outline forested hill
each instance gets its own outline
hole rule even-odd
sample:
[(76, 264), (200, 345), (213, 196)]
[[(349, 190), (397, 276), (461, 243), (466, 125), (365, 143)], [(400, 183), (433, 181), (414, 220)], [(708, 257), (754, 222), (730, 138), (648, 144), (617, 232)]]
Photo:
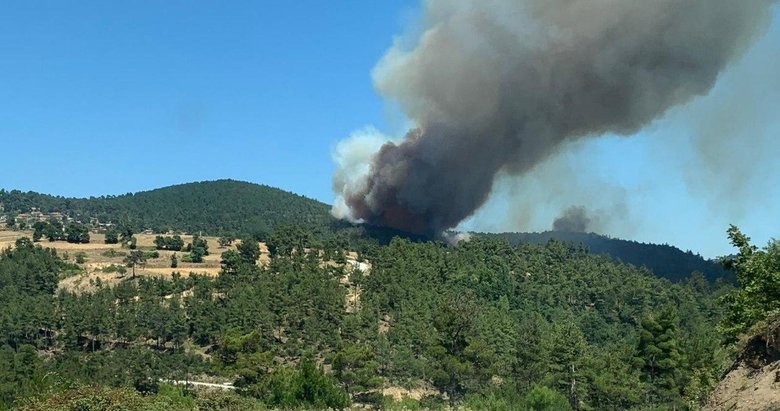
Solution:
[[(267, 263), (257, 262), (260, 246), (225, 251), (220, 276), (181, 275), (124, 277), (101, 281), (92, 274), (80, 278), (95, 285), (81, 291), (58, 286), (58, 280), (78, 267), (25, 238), (0, 254), (0, 409), (39, 410), (105, 409), (128, 410), (169, 410), (344, 409), (354, 402), (357, 409), (556, 410), (603, 410), (696, 409), (716, 382), (724, 352), (715, 327), (722, 315), (716, 303), (729, 287), (714, 287), (698, 278), (675, 284), (560, 242), (512, 247), (502, 241), (478, 237), (455, 248), (438, 243), (396, 239), (365, 254), (368, 271), (358, 269), (346, 259), (323, 263), (302, 238), (286, 237), (269, 250)], [(232, 383), (238, 390), (227, 393), (177, 391), (165, 381), (191, 379)], [(417, 391), (417, 400), (390, 394)]]
[[(219, 180), (183, 184), (132, 194), (75, 199), (30, 192), (0, 190), (0, 201), (7, 216), (26, 213), (35, 207), (44, 213), (60, 212), (84, 222), (93, 222), (94, 218), (101, 222), (128, 223), (139, 229), (151, 229), (158, 232), (171, 230), (215, 235), (234, 234), (250, 234), (262, 239), (280, 226), (301, 226), (321, 240), (333, 234), (359, 242), (375, 242), (386, 245), (394, 236), (406, 237), (402, 233), (382, 228), (354, 227), (348, 224), (335, 224), (329, 213), (329, 205), (289, 192), (268, 186), (231, 180)], [(694, 271), (700, 271), (710, 282), (722, 277), (733, 278), (720, 265), (690, 252), (684, 252), (672, 246), (649, 244), (611, 238), (595, 234), (556, 232), (538, 233), (505, 233), (488, 235), (504, 239), (514, 244), (525, 243), (545, 243), (551, 239), (583, 245), (593, 253), (605, 255), (634, 265), (647, 267), (657, 275), (675, 281), (686, 278)], [(323, 236), (316, 233), (330, 233)]]
[(282, 225), (298, 225), (316, 228), (327, 228), (331, 222), (328, 205), (299, 195), (268, 186), (232, 180), (188, 183), (127, 195), (93, 197), (86, 199), (67, 198), (30, 192), (12, 191), (0, 191), (0, 203), (4, 206), (6, 214), (27, 213), (34, 207), (44, 213), (61, 212), (85, 222), (95, 218), (102, 222), (130, 222), (139, 228), (160, 231), (171, 229), (188, 232), (201, 232), (216, 235), (226, 233), (267, 233)]
[(694, 271), (701, 272), (710, 282), (722, 278), (733, 281), (733, 274), (727, 271), (717, 262), (705, 259), (699, 255), (689, 251), (685, 252), (673, 246), (667, 245), (651, 244), (612, 238), (593, 233), (582, 233), (551, 231), (539, 233), (511, 233), (489, 234), (485, 235), (504, 239), (515, 245), (522, 243), (542, 244), (552, 239), (582, 245), (595, 254), (606, 255), (629, 264), (650, 269), (658, 276), (674, 281), (684, 280)]

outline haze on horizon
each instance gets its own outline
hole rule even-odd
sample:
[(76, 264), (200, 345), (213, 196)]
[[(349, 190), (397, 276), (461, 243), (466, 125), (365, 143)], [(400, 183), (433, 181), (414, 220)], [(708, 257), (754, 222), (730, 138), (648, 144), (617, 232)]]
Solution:
[[(0, 65), (0, 140), (6, 153), (0, 165), (0, 187), (71, 196), (118, 194), (198, 180), (234, 178), (272, 185), (332, 203), (330, 176), (334, 168), (330, 156), (341, 139), (352, 133), (369, 139), (400, 138), (409, 124), (396, 106), (386, 105), (372, 88), (371, 70), (398, 34), (417, 23), (419, 3), (414, 1), (323, 7), (312, 1), (305, 7), (243, 3), (228, 11), (211, 5), (170, 2), (152, 17), (149, 3), (36, 7), (25, 2), (10, 2), (0, 21), (0, 47), (5, 51), (7, 64)], [(592, 212), (593, 232), (646, 242), (667, 243), (711, 257), (732, 252), (724, 233), (729, 223), (736, 224), (758, 244), (764, 244), (780, 227), (776, 204), (780, 203), (780, 72), (780, 13), (775, 5), (770, 27), (742, 58), (723, 72), (711, 93), (675, 109), (629, 138), (610, 136), (568, 144), (524, 177), (499, 176), (487, 203), (458, 227), (467, 230), (502, 231), (542, 231), (550, 228), (555, 217), (569, 207), (586, 205)], [(717, 132), (729, 144), (709, 145), (704, 137)]]

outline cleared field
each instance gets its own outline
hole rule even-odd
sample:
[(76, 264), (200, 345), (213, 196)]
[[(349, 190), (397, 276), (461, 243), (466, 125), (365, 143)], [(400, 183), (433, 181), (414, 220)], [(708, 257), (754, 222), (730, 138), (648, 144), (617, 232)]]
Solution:
[(0, 248), (4, 249), (13, 244), (18, 238), (26, 236), (32, 238), (32, 231), (11, 231), (0, 229)]
[[(56, 249), (58, 254), (71, 263), (75, 263), (77, 253), (84, 253), (85, 262), (79, 265), (85, 269), (83, 274), (65, 279), (59, 285), (69, 289), (88, 289), (90, 281), (99, 278), (104, 283), (112, 284), (121, 281), (130, 276), (130, 268), (124, 276), (117, 273), (106, 273), (101, 270), (112, 265), (124, 266), (123, 260), (130, 251), (117, 244), (104, 244), (104, 234), (90, 233), (90, 244), (73, 244), (62, 241), (50, 242), (44, 240), (39, 243), (43, 246)], [(235, 249), (235, 245), (223, 248), (218, 247), (217, 237), (203, 236), (208, 242), (210, 255), (204, 257), (203, 263), (196, 264), (183, 262), (182, 257), (189, 253), (159, 250), (159, 258), (149, 259), (143, 267), (136, 267), (136, 276), (157, 276), (170, 277), (173, 272), (178, 272), (184, 277), (194, 274), (213, 276), (217, 276), (221, 269), (220, 265), (221, 253), (231, 249)], [(0, 230), (0, 248), (11, 247), (19, 237), (32, 237), (32, 231), (18, 231)], [(155, 249), (154, 242), (156, 235), (150, 234), (135, 234), (138, 250), (150, 251)], [(268, 251), (266, 245), (260, 243), (262, 255), (259, 263), (264, 264), (268, 262)], [(177, 269), (170, 268), (171, 256), (175, 253), (179, 259)], [(192, 242), (192, 236), (181, 235), (186, 244)]]

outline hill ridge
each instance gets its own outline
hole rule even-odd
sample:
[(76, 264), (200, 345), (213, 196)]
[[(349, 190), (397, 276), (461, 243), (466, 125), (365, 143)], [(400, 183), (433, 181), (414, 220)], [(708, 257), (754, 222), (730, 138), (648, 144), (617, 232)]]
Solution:
[(301, 195), (266, 185), (230, 179), (221, 179), (178, 184), (140, 192), (87, 198), (71, 198), (17, 190), (8, 191), (0, 190), (0, 204), (4, 204), (5, 214), (26, 213), (34, 207), (45, 213), (52, 212), (62, 212), (73, 218), (86, 222), (94, 220), (116, 223), (125, 220), (140, 228), (162, 231), (172, 229), (190, 232), (203, 231), (214, 235), (248, 233), (267, 233), (277, 226), (299, 224), (314, 226), (321, 229), (330, 226), (329, 205)]
[(700, 272), (708, 281), (713, 282), (721, 278), (730, 281), (734, 280), (733, 274), (723, 268), (718, 262), (706, 259), (700, 255), (689, 250), (684, 251), (675, 246), (667, 244), (646, 243), (633, 240), (621, 239), (595, 233), (587, 233), (556, 231), (545, 231), (532, 233), (515, 232), (493, 233), (478, 233), (478, 234), (506, 240), (515, 245), (523, 243), (541, 244), (553, 240), (581, 245), (588, 249), (591, 253), (608, 256), (615, 260), (641, 267), (646, 267), (652, 271), (658, 276), (674, 281), (681, 281), (687, 279), (689, 275), (695, 271)]

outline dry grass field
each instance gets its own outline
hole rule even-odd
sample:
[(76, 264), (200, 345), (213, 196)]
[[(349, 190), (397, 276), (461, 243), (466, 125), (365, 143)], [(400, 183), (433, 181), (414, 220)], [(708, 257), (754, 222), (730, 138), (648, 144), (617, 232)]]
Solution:
[[(104, 244), (104, 234), (90, 233), (90, 244), (73, 244), (62, 241), (50, 242), (44, 240), (39, 243), (44, 247), (48, 247), (56, 249), (59, 256), (66, 258), (68, 262), (75, 263), (77, 253), (84, 253), (86, 262), (79, 264), (84, 270), (83, 274), (63, 279), (59, 286), (78, 290), (91, 288), (90, 281), (99, 278), (103, 283), (114, 284), (130, 276), (130, 270), (123, 276), (117, 273), (106, 273), (101, 270), (114, 264), (122, 267), (124, 258), (130, 250), (123, 248), (117, 244)], [(179, 273), (184, 277), (194, 274), (216, 276), (220, 273), (220, 255), (230, 249), (235, 249), (235, 245), (220, 249), (216, 237), (204, 236), (208, 243), (210, 255), (204, 257), (204, 262), (199, 264), (182, 262), (182, 258), (187, 252), (159, 251), (159, 258), (149, 259), (144, 267), (136, 267), (136, 276), (157, 276), (170, 277), (174, 271)], [(32, 237), (32, 231), (18, 231), (0, 230), (0, 249), (11, 248), (17, 239), (23, 237)], [(136, 234), (138, 250), (150, 251), (155, 249), (154, 240), (157, 235), (149, 234)], [(261, 254), (260, 263), (264, 264), (268, 262), (268, 251), (266, 245), (261, 243)], [(175, 270), (170, 267), (171, 257), (175, 252), (179, 258), (178, 266)], [(192, 242), (192, 236), (183, 235), (182, 239), (187, 243)]]
[[(127, 273), (107, 272), (103, 270), (113, 265), (125, 267), (123, 260), (130, 250), (123, 248), (118, 244), (104, 244), (104, 234), (90, 233), (90, 244), (72, 244), (64, 241), (50, 242), (44, 240), (39, 243), (42, 247), (54, 248), (60, 257), (75, 265), (77, 254), (84, 253), (85, 261), (78, 265), (83, 270), (80, 274), (68, 277), (60, 281), (59, 287), (75, 291), (87, 291), (93, 289), (97, 280), (106, 285), (114, 285), (131, 277), (131, 269), (127, 268)], [(188, 253), (162, 250), (158, 250), (159, 257), (147, 260), (146, 265), (136, 267), (135, 274), (142, 277), (171, 277), (174, 272), (178, 272), (183, 278), (193, 274), (212, 276), (218, 276), (221, 269), (220, 262), (222, 253), (228, 250), (235, 249), (237, 244), (220, 249), (217, 237), (204, 236), (208, 243), (210, 254), (204, 257), (203, 263), (184, 263), (181, 258)], [(360, 290), (355, 288), (348, 276), (354, 268), (367, 273), (371, 271), (371, 264), (367, 262), (357, 262), (357, 253), (347, 252), (347, 264), (350, 268), (339, 281), (348, 289), (345, 304), (349, 310), (359, 306)], [(0, 230), (0, 249), (12, 247), (17, 239), (24, 237), (32, 238), (32, 231), (18, 231)], [(155, 234), (136, 234), (137, 248), (144, 251), (155, 251)], [(258, 264), (267, 265), (270, 261), (266, 244), (260, 243), (261, 254)], [(179, 258), (178, 267), (174, 269), (170, 267), (171, 257), (175, 252)], [(322, 261), (321, 265), (340, 266), (333, 261)], [(192, 242), (192, 236), (182, 235), (185, 244)]]

